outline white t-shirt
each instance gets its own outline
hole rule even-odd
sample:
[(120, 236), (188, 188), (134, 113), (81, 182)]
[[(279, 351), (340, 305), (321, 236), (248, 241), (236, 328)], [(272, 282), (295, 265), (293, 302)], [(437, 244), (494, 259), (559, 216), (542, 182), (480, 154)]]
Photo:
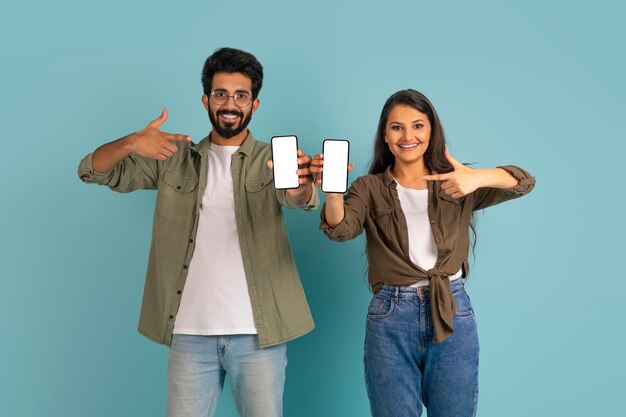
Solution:
[[(428, 212), (428, 189), (419, 190), (406, 188), (402, 186), (396, 180), (399, 200), (407, 222), (410, 258), (413, 263), (426, 271), (430, 270), (435, 266), (438, 256), (436, 244), (432, 232), (429, 221)], [(411, 286), (425, 286), (429, 285), (429, 280), (425, 279)], [(450, 281), (462, 277), (462, 270), (450, 277)]]
[(236, 225), (231, 167), (232, 157), (239, 147), (235, 146), (219, 146), (211, 143), (208, 152), (208, 171), (207, 185), (202, 198), (202, 203), (199, 214), (196, 243), (173, 332), (177, 334), (208, 335), (253, 334), (258, 333), (255, 327)]

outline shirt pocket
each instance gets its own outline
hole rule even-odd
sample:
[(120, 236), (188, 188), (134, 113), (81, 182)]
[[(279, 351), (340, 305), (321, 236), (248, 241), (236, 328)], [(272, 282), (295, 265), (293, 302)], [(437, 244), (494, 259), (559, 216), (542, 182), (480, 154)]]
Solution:
[(442, 189), (438, 192), (440, 212), (440, 220), (444, 226), (442, 231), (446, 237), (450, 235), (452, 230), (456, 234), (460, 227), (462, 214), (462, 202), (465, 197), (461, 197), (460, 199), (455, 198), (445, 193), (446, 192)]
[(393, 230), (393, 207), (371, 207), (369, 210), (370, 215), (373, 224), (376, 229), (380, 233), (389, 239), (390, 234)]
[(460, 207), (461, 205), (460, 199), (455, 198), (450, 195), (446, 193), (444, 189), (440, 189), (438, 194), (441, 200), (445, 201), (443, 202), (451, 203), (452, 205)]
[(276, 191), (273, 186), (273, 179), (271, 171), (259, 177), (246, 178), (245, 185), (247, 206), (251, 217), (259, 219), (277, 215), (280, 209), (278, 201), (276, 197)]
[(189, 221), (194, 210), (197, 199), (197, 190), (198, 177), (185, 176), (175, 171), (168, 169), (165, 173), (159, 188), (157, 199), (156, 210), (157, 215), (173, 220), (182, 222)]

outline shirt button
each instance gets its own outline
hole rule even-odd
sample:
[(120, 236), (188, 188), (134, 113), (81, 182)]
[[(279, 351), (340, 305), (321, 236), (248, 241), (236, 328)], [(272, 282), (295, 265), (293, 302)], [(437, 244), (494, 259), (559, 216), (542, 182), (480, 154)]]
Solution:
[(190, 240), (189, 238), (189, 243), (193, 243), (193, 238), (191, 238)]
[(183, 268), (186, 269), (189, 267), (187, 265), (183, 265)]
[(435, 224), (436, 222), (433, 220), (430, 221), (431, 224)]
[(183, 291), (179, 290), (178, 289), (177, 294), (181, 295), (179, 294), (182, 294), (182, 292)]
[(169, 319), (173, 319), (174, 317), (175, 316), (171, 315), (170, 314)]
[(177, 189), (180, 190), (181, 188), (180, 184), (178, 187), (177, 185)]
[(435, 242), (439, 242), (440, 239), (438, 238), (434, 239), (437, 241)]

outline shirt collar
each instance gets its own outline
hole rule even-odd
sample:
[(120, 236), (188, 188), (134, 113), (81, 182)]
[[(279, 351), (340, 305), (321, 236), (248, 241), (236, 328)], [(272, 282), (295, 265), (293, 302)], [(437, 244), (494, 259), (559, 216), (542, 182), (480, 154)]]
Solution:
[[(385, 186), (389, 187), (393, 185), (395, 187), (396, 183), (397, 184), (392, 174), (391, 173), (392, 166), (391, 165), (387, 166), (387, 167), (383, 173), (383, 182)], [(438, 174), (437, 172), (433, 171), (432, 172), (433, 175)], [(428, 183), (432, 183), (432, 181)]]
[[(256, 141), (253, 136), (253, 135), (249, 129), (246, 138), (237, 151), (238, 153), (243, 154), (250, 157), (255, 146)], [(190, 149), (202, 155), (206, 155), (207, 154), (210, 141), (210, 133), (198, 143), (191, 146)]]
[(385, 186), (390, 187), (393, 185), (395, 188), (396, 182), (391, 173), (391, 169), (392, 167), (391, 165), (387, 166), (387, 167), (383, 173), (383, 182)]

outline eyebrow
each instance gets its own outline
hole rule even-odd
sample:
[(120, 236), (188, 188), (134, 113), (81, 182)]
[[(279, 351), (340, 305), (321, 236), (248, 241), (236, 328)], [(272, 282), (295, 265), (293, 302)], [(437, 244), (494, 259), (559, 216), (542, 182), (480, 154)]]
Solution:
[[(410, 123), (412, 124), (418, 122), (426, 123), (421, 119), (417, 119)], [(395, 121), (391, 121), (390, 124), (396, 123), (397, 124), (403, 125), (403, 123), (401, 122)]]
[[(244, 89), (237, 89), (239, 90), (235, 90), (234, 94), (241, 93), (245, 93), (251, 95), (251, 92)], [(212, 91), (220, 92), (224, 92), (229, 93), (228, 90), (227, 90), (223, 88), (216, 88)]]

